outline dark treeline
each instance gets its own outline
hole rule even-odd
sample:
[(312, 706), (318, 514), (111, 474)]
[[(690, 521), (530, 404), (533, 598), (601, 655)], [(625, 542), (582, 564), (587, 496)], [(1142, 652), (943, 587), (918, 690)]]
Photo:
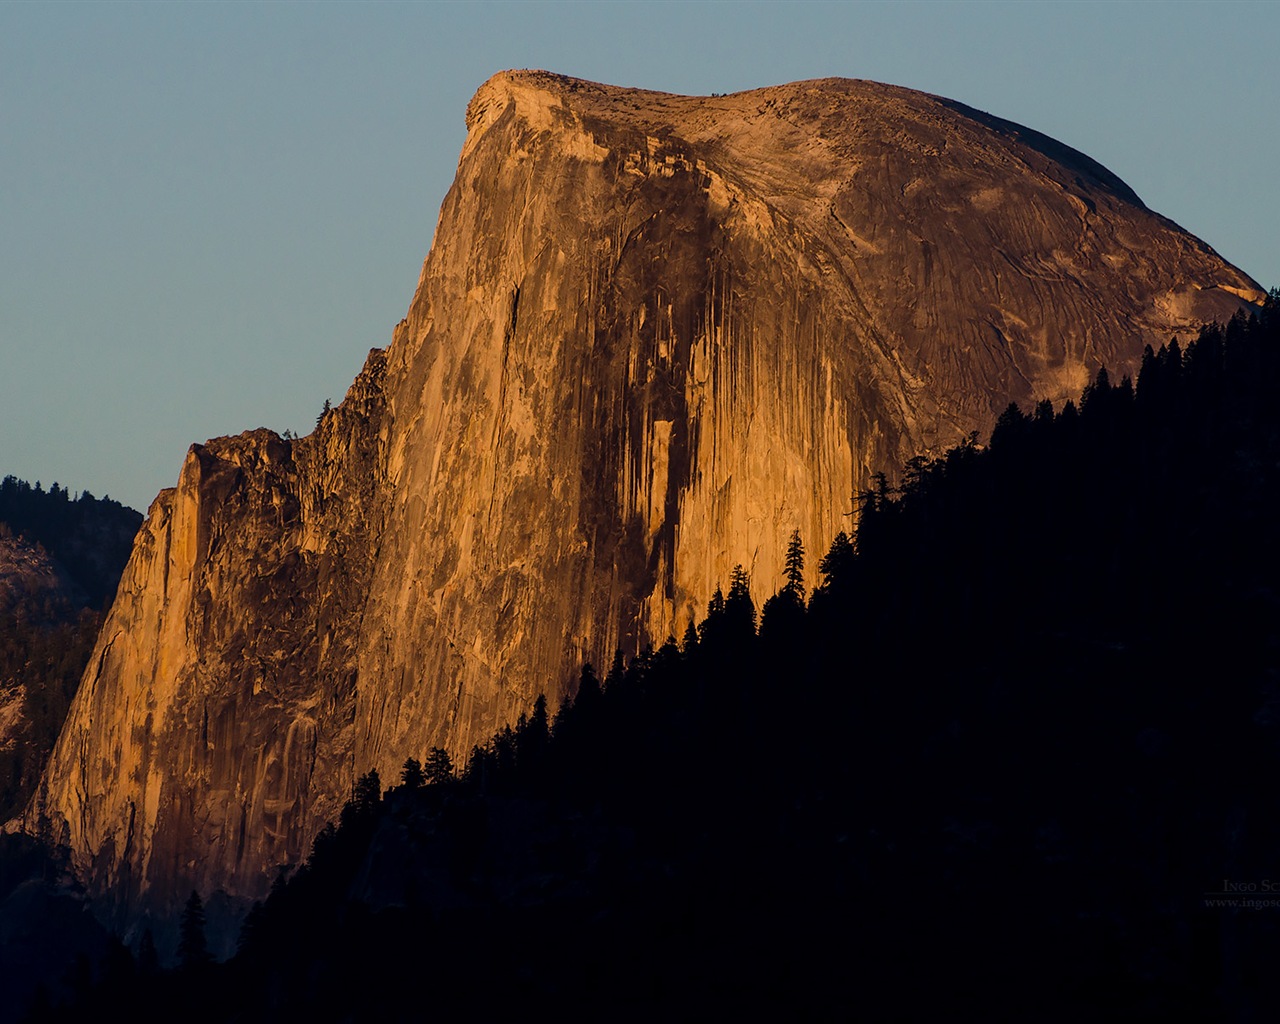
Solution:
[[(102, 615), (90, 609), (79, 609), (47, 598), (40, 601), (42, 618), (30, 619), (24, 608), (0, 607), (0, 693), (21, 709), (17, 722), (9, 722), (0, 749), (0, 824), (22, 811), (34, 792), (43, 768), (65, 718), (93, 649)], [(20, 696), (8, 698), (9, 688), (21, 686)]]
[(55, 482), (47, 492), (38, 481), (35, 485), (8, 475), (0, 483), (0, 521), (31, 542), (40, 544), (68, 573), (85, 595), (88, 606), (100, 610), (109, 604), (132, 549), (133, 540), (143, 518), (140, 513), (110, 498), (96, 498), (86, 490), (75, 497)]
[(64, 583), (58, 587), (26, 590), (19, 579), (10, 587), (0, 587), (0, 702), (13, 704), (16, 688), (21, 687), (19, 722), (9, 720), (0, 741), (0, 823), (20, 812), (32, 795), (92, 650), (105, 606), (110, 601), (130, 553), (141, 515), (113, 500), (95, 498), (86, 491), (74, 498), (56, 483), (48, 491), (9, 475), (0, 482), (0, 536), (37, 546), (51, 557)]
[[(29, 806), (93, 649), (102, 618), (127, 561), (142, 516), (112, 500), (95, 498), (86, 492), (76, 497), (56, 484), (47, 491), (10, 476), (0, 482), (0, 824), (20, 814)], [(76, 899), (66, 898), (66, 857), (44, 853), (38, 840), (20, 834), (0, 835), (0, 994), (0, 1020), (17, 1019), (32, 984), (80, 957), (76, 971), (54, 990), (60, 995), (91, 992), (91, 962), (117, 964), (129, 958), (118, 943), (113, 945)], [(65, 883), (50, 885), (61, 876)]]
[(785, 586), (757, 611), (741, 569), (696, 629), (603, 675), (584, 667), (573, 699), (551, 709), (543, 702), (456, 767), (442, 750), (406, 763), (400, 780), (361, 779), (339, 822), (318, 837), (311, 858), (249, 915), (238, 956), (216, 966), (199, 950), (199, 897), (187, 906), (185, 965), (167, 972), (118, 956), (64, 1016), (127, 999), (132, 1016), (229, 1020), (544, 1016), (602, 1019), (725, 1018), (778, 1010), (793, 1019), (1235, 1020), (1276, 1018), (1280, 910), (1207, 906), (1226, 885), (1280, 886), (1280, 620), (1276, 584), (1280, 457), (1280, 302), (1275, 293), (1261, 311), (1147, 355), (1137, 382), (1096, 377), (1076, 405), (1005, 411), (985, 448), (972, 441), (862, 495), (856, 539), (841, 535), (807, 572), (801, 538), (792, 539)]
[(22, 587), (0, 594), (0, 699), (15, 687), (22, 687), (20, 722), (7, 730), (0, 743), (0, 823), (18, 813), (31, 798), (92, 651), (105, 605), (111, 602), (143, 517), (109, 498), (96, 498), (86, 491), (74, 498), (56, 483), (48, 490), (8, 475), (0, 484), (0, 534), (46, 550), (65, 581), (63, 587), (24, 593)]

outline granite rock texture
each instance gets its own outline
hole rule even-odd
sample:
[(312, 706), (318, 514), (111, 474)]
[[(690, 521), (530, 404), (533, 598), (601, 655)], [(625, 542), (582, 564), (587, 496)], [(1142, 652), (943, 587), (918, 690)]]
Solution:
[(192, 447), (176, 487), (154, 502), (45, 781), (43, 803), (96, 891), (113, 893), (122, 908), (171, 912), (192, 888), (261, 896), (281, 863), (296, 863), (360, 774), (374, 767), (390, 783), (404, 760), (439, 744), (459, 757), (546, 693), (558, 699), (584, 658), (596, 661), (680, 634), (737, 562), (749, 569), (758, 600), (779, 587), (786, 540), (798, 528), (813, 553), (850, 525), (855, 495), (881, 470), (894, 478), (909, 458), (987, 432), (1006, 403), (1074, 397), (1103, 363), (1116, 378), (1135, 369), (1143, 349), (1264, 297), (1258, 286), (1084, 155), (1030, 130), (937, 97), (873, 83), (830, 78), (708, 99), (644, 92), (527, 71), (497, 74), (467, 107), (468, 137), (407, 317), (313, 436), (288, 442), (264, 430)]

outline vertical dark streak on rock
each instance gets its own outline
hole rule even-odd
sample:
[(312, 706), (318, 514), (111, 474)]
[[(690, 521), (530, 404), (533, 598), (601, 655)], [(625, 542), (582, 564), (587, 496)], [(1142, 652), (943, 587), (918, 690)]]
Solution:
[(236, 865), (240, 865), (243, 861), (244, 857), (248, 822), (248, 807), (246, 803), (241, 803), (240, 810), (240, 814), (234, 860)]
[(504, 341), (504, 354), (511, 341), (515, 336), (517, 326), (520, 295), (520, 288), (518, 285), (513, 287), (510, 304), (509, 321), (507, 332)]
[(128, 800), (128, 818), (126, 828), (126, 835), (124, 849), (120, 859), (124, 863), (129, 863), (133, 845), (135, 831), (136, 813), (136, 803), (132, 800)]

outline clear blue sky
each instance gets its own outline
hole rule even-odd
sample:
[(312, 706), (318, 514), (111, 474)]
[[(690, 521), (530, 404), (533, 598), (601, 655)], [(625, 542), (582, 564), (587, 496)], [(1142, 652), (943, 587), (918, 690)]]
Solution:
[(370, 347), (384, 345), (407, 308), (464, 136), (464, 106), (475, 88), (500, 68), (539, 67), (594, 80), (684, 93), (726, 92), (829, 74), (874, 79), (945, 95), (1038, 129), (1090, 154), (1124, 178), (1149, 205), (1195, 232), (1266, 287), (1280, 284), (1280, 204), (1277, 200), (1280, 3), (821, 3), (105, 4), (0, 4), (0, 472), (110, 495), (144, 510), (159, 488), (173, 484), (189, 443), (260, 426), (308, 432), (325, 398), (339, 401)]

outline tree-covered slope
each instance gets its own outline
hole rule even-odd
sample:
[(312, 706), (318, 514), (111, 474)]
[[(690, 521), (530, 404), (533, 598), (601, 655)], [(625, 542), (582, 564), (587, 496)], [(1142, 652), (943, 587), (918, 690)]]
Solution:
[[(249, 917), (238, 956), (214, 967), (188, 948), (186, 968), (156, 973), (132, 1013), (228, 1020), (418, 1018), (448, 1014), (630, 1019), (782, 1013), (794, 1019), (1269, 1019), (1280, 1007), (1271, 974), (1280, 934), (1280, 899), (1263, 906), (1280, 857), (1280, 630), (1276, 525), (1280, 491), (1280, 302), (1275, 294), (1256, 315), (1203, 331), (1193, 343), (1149, 353), (1137, 382), (1097, 377), (1077, 404), (1006, 412), (987, 446), (969, 443), (862, 497), (854, 539), (841, 535), (807, 573), (798, 537), (783, 560), (790, 574), (758, 615), (743, 571), (697, 629), (598, 678), (584, 667), (575, 698), (555, 710), (541, 704), (454, 770), (440, 751), (427, 751), (384, 796), (378, 778), (365, 776), (335, 829), (322, 833), (310, 861)], [(137, 966), (119, 962), (86, 1003), (137, 990)]]
[(132, 549), (134, 537), (144, 518), (139, 512), (107, 497), (97, 498), (85, 490), (75, 497), (55, 482), (47, 492), (39, 482), (33, 485), (8, 475), (0, 483), (0, 522), (25, 539), (44, 548), (63, 568), (83, 594), (82, 602), (100, 611), (110, 602)]
[(141, 515), (110, 499), (98, 499), (85, 492), (74, 498), (56, 483), (47, 491), (10, 476), (0, 482), (0, 824), (21, 811), (32, 796), (95, 642), (104, 604), (109, 602), (128, 558)]

